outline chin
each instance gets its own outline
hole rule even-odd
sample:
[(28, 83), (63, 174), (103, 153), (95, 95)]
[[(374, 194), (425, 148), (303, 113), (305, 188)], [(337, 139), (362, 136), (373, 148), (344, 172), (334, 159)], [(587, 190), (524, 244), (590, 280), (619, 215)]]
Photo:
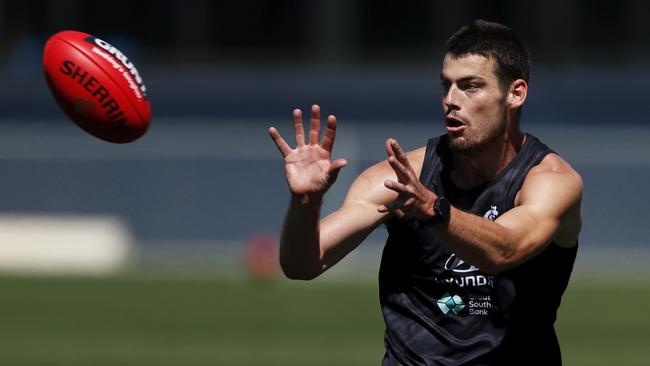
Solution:
[(472, 144), (463, 136), (450, 133), (447, 133), (447, 140), (449, 148), (454, 151), (461, 151), (471, 147)]
[(474, 141), (472, 141), (463, 136), (454, 136), (448, 133), (448, 145), (451, 150), (456, 153), (467, 155), (474, 155), (480, 153), (483, 149), (483, 145)]

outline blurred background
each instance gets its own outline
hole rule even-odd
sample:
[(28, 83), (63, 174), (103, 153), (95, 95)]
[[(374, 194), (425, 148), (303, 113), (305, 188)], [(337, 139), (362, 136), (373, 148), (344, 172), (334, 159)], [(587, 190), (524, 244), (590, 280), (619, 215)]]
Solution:
[[(542, 139), (576, 168), (584, 178), (583, 231), (573, 280), (566, 294), (557, 325), (566, 365), (604, 365), (624, 360), (627, 365), (646, 365), (650, 318), (642, 309), (650, 303), (647, 275), (650, 187), (650, 102), (650, 33), (645, 31), (650, 5), (643, 1), (414, 1), (324, 0), (302, 1), (112, 1), (0, 1), (0, 271), (0, 310), (6, 324), (0, 332), (0, 362), (5, 364), (128, 365), (379, 364), (383, 352), (381, 319), (375, 281), (385, 233), (381, 228), (340, 264), (313, 283), (301, 284), (278, 278), (274, 249), (288, 199), (281, 157), (267, 135), (269, 125), (291, 138), (291, 109), (320, 104), (324, 114), (335, 114), (340, 122), (334, 154), (351, 162), (328, 194), (324, 214), (337, 208), (354, 176), (384, 157), (384, 139), (395, 136), (408, 150), (423, 145), (428, 137), (444, 133), (441, 117), (439, 75), (445, 39), (463, 25), (478, 17), (510, 25), (530, 48), (533, 63), (529, 95), (523, 114), (522, 129)], [(152, 127), (142, 139), (128, 145), (114, 145), (85, 134), (63, 115), (48, 91), (41, 68), (42, 47), (50, 35), (71, 28), (103, 38), (124, 52), (137, 66), (147, 86), (153, 112)]]

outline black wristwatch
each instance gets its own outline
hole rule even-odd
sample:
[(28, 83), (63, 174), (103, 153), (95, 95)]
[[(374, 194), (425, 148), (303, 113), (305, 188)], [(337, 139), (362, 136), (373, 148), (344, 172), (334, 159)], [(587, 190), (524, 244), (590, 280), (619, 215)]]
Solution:
[(438, 196), (434, 202), (433, 207), (435, 216), (429, 221), (436, 223), (441, 222), (445, 222), (449, 220), (451, 211), (451, 206), (449, 202), (446, 198), (442, 196)]

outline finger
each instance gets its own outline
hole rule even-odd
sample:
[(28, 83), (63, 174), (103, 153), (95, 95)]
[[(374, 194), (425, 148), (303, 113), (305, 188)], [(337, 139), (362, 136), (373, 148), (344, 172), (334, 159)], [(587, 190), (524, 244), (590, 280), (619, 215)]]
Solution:
[(288, 155), (292, 150), (290, 147), (284, 140), (279, 133), (274, 127), (270, 127), (269, 130), (269, 134), (279, 150), (283, 156), (284, 157)]
[(409, 208), (413, 208), (411, 207), (416, 201), (417, 200), (413, 197), (409, 197), (403, 204), (403, 206)]
[(320, 107), (317, 105), (313, 105), (311, 112), (311, 122), (309, 134), (309, 145), (315, 145), (319, 144), (320, 140)]
[(404, 174), (403, 178), (407, 177), (412, 181), (417, 180), (417, 176), (410, 164), (407, 154), (403, 151), (395, 139), (388, 139), (386, 142), (386, 146), (387, 152), (389, 156), (389, 161), (393, 157), (399, 163), (400, 171)]
[(402, 149), (398, 142), (394, 139), (390, 138), (392, 139), (388, 139), (387, 143), (392, 151), (394, 156), (406, 167), (409, 169), (411, 168), (408, 159), (407, 155)]
[(327, 125), (324, 140), (323, 138), (322, 146), (324, 150), (331, 152), (332, 150), (336, 134), (336, 117), (333, 115), (329, 115), (327, 121)]
[(411, 182), (412, 180), (407, 169), (398, 160), (393, 156), (389, 156), (388, 161), (388, 162), (391, 167), (395, 172), (399, 181), (402, 182)]
[(386, 205), (381, 205), (377, 207), (377, 211), (381, 213), (385, 213), (389, 212), (388, 207), (387, 209)]
[(405, 213), (408, 213), (412, 211), (413, 207), (412, 207), (416, 200), (412, 197), (408, 198), (401, 197), (396, 200), (385, 205), (378, 206), (378, 212), (387, 212), (399, 210)]
[(296, 144), (297, 148), (305, 145), (304, 133), (304, 129), (302, 119), (302, 113), (300, 109), (294, 109), (293, 113), (294, 125)]
[(392, 143), (393, 139), (391, 138), (390, 138), (386, 140), (386, 151), (388, 156), (395, 156), (395, 154), (392, 147)]
[(401, 195), (412, 197), (413, 194), (411, 189), (408, 186), (401, 183), (390, 180), (388, 180), (388, 179), (384, 181), (384, 186), (389, 189), (394, 191)]
[(330, 170), (330, 171), (335, 169), (338, 170), (342, 169), (343, 167), (347, 166), (348, 163), (346, 159), (340, 158), (331, 163)]
[(341, 169), (345, 167), (347, 164), (347, 160), (343, 159), (338, 159), (332, 163), (329, 171), (330, 181), (333, 182), (336, 180)]
[(389, 203), (382, 205), (378, 206), (377, 210), (379, 211), (377, 212), (384, 213), (389, 212), (397, 210), (401, 210), (404, 206), (405, 199), (401, 197)]

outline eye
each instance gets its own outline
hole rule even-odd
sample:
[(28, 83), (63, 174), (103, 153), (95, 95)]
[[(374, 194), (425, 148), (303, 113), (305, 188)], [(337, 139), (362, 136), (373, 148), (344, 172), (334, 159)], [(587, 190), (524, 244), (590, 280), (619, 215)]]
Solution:
[(482, 86), (481, 84), (476, 82), (469, 81), (467, 82), (462, 84), (462, 90), (466, 92), (471, 94), (479, 92)]

